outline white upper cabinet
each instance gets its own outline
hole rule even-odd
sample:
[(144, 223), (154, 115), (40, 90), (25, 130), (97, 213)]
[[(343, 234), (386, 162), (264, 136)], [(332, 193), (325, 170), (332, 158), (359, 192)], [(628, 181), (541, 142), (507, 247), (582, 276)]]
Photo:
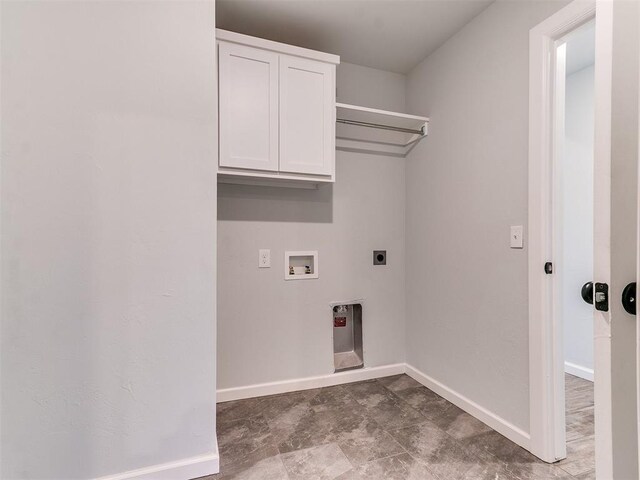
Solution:
[(331, 175), (335, 156), (335, 93), (334, 66), (327, 64), (295, 57), (281, 56), (280, 61), (280, 171), (285, 172), (327, 175)]
[(276, 181), (289, 184), (333, 182), (335, 177), (335, 69), (340, 57), (225, 31), (216, 30), (219, 47), (219, 181), (238, 183), (272, 183)]
[(278, 55), (272, 52), (235, 44), (221, 43), (219, 47), (219, 70), (220, 166), (273, 171), (278, 171)]

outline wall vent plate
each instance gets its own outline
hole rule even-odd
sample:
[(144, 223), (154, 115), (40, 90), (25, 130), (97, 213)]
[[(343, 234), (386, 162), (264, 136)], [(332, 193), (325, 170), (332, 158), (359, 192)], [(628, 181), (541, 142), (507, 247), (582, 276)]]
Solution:
[(386, 250), (376, 250), (378, 251), (373, 251), (373, 265), (386, 265), (387, 257), (387, 255)]

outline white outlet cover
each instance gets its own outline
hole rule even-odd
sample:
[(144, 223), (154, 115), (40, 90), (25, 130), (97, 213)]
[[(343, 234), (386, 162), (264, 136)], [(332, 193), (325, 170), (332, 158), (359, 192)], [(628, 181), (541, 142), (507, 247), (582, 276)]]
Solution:
[(523, 228), (522, 224), (517, 226), (510, 226), (510, 247), (516, 249), (521, 249), (524, 247), (523, 232)]
[(271, 263), (270, 250), (268, 249), (260, 249), (259, 252), (259, 260), (258, 267), (261, 268), (269, 268), (271, 267)]

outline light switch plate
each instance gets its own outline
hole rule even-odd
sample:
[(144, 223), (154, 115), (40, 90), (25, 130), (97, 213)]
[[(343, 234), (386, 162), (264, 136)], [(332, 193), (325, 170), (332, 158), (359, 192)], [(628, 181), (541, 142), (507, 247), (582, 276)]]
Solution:
[(270, 268), (271, 266), (270, 250), (268, 249), (260, 249), (259, 252), (259, 262), (258, 267), (261, 268)]
[(510, 226), (510, 247), (516, 249), (521, 249), (524, 247), (523, 232), (523, 226), (519, 225), (520, 226)]

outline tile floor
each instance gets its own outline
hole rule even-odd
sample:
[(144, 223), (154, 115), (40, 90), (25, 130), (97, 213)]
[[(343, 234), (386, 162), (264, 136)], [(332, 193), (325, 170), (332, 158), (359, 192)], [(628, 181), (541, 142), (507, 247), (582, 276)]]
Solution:
[(592, 384), (573, 377), (567, 376), (568, 459), (554, 465), (545, 464), (468, 414), (405, 375), (319, 389), (218, 404), (218, 438), (222, 473), (203, 478), (209, 480), (356, 480), (373, 479), (406, 480), (439, 480), (460, 479), (471, 480), (594, 479), (593, 442), (593, 397)]
[(581, 479), (595, 479), (594, 407), (594, 398), (593, 383), (571, 375), (566, 374), (565, 379), (567, 438), (567, 458), (558, 464), (566, 471)]

